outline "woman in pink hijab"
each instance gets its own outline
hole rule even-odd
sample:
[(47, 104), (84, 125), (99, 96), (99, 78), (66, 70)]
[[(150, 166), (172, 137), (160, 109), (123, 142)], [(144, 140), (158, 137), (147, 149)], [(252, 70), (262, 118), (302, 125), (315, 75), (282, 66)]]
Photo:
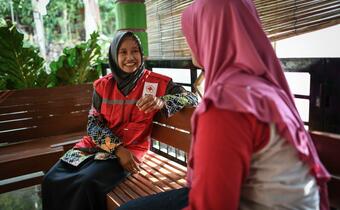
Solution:
[(327, 193), (325, 184), (329, 176), (319, 159), (310, 137), (306, 131), (299, 116), (279, 62), (268, 39), (263, 31), (254, 6), (251, 0), (198, 0), (185, 10), (182, 17), (182, 29), (198, 65), (205, 69), (205, 95), (192, 120), (194, 132), (193, 144), (189, 166), (189, 184), (191, 188), (189, 198), (189, 209), (305, 209), (328, 209)]
[[(328, 210), (326, 182), (329, 178), (329, 174), (319, 160), (314, 145), (299, 116), (279, 62), (271, 45), (263, 30), (255, 8), (251, 0), (196, 0), (183, 12), (182, 21), (182, 29), (192, 53), (194, 63), (205, 70), (205, 93), (200, 105), (196, 110), (192, 119), (193, 133), (193, 139), (188, 166), (188, 186), (190, 190), (186, 209), (247, 210), (288, 209), (311, 210), (319, 209)], [(153, 196), (129, 206), (156, 207), (158, 203), (176, 202), (179, 197), (174, 196), (175, 192), (171, 192), (173, 197), (167, 200), (161, 197)], [(184, 197), (183, 190), (177, 193)]]

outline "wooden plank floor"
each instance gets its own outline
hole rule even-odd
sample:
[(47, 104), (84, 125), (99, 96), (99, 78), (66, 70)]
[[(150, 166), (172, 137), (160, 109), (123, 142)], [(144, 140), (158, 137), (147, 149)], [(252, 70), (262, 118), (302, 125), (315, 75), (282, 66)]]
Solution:
[(113, 210), (122, 204), (130, 200), (144, 196), (155, 194), (155, 193), (167, 191), (173, 189), (177, 189), (186, 186), (186, 167), (183, 166), (168, 159), (149, 151), (146, 156), (144, 162), (141, 166), (141, 171), (137, 174), (132, 175), (128, 177), (121, 183), (116, 187), (109, 193), (107, 195), (107, 200), (108, 210)]

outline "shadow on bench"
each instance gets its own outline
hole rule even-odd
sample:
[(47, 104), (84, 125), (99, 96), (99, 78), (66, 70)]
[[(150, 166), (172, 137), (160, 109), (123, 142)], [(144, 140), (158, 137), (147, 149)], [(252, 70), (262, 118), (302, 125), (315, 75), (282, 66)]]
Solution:
[[(122, 204), (128, 201), (136, 198), (153, 194), (173, 189), (178, 189), (185, 185), (186, 167), (151, 151), (146, 154), (146, 161), (142, 164), (140, 173), (129, 177), (107, 194), (107, 210), (113, 210)], [(152, 139), (171, 146), (178, 149), (189, 152), (191, 138), (190, 131), (190, 117), (195, 108), (187, 108), (169, 118), (157, 117), (154, 121), (152, 135)], [(321, 160), (332, 175), (332, 180), (328, 183), (329, 191), (329, 197), (332, 208), (340, 209), (340, 165), (337, 161), (339, 156), (340, 146), (340, 136), (319, 132), (310, 132), (319, 154)]]
[(63, 154), (64, 150), (62, 146), (51, 147), (52, 144), (57, 144), (62, 142), (81, 138), (86, 133), (87, 117), (91, 102), (92, 92), (92, 84), (86, 84), (84, 85), (68, 86), (53, 88), (41, 88), (20, 90), (0, 91), (0, 186), (0, 193), (9, 191), (41, 183), (43, 172), (48, 170), (59, 158)]

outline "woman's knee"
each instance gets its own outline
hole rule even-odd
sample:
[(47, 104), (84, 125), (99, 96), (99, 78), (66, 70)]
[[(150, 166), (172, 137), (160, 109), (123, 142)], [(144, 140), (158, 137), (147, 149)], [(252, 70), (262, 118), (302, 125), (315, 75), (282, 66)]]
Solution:
[(55, 178), (54, 173), (53, 171), (49, 171), (44, 175), (41, 186), (42, 188), (42, 192), (46, 191), (48, 189), (52, 188), (54, 183), (55, 183), (54, 176)]
[(60, 167), (59, 164), (61, 163), (57, 162), (51, 169), (50, 167), (50, 170), (46, 172), (44, 176), (42, 181), (42, 185), (43, 187), (46, 186), (50, 186), (56, 182), (57, 181), (58, 173), (58, 168)]

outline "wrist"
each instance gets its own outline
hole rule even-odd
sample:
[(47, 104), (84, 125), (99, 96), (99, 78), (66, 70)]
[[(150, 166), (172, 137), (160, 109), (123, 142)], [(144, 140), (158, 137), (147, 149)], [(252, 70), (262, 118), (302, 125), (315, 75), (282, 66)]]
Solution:
[(165, 104), (165, 102), (162, 98), (158, 98), (159, 100), (159, 109), (160, 109), (164, 108)]
[(114, 149), (114, 153), (117, 154), (117, 152), (121, 149), (119, 148), (123, 147), (123, 143), (121, 142), (117, 144), (116, 145)]

